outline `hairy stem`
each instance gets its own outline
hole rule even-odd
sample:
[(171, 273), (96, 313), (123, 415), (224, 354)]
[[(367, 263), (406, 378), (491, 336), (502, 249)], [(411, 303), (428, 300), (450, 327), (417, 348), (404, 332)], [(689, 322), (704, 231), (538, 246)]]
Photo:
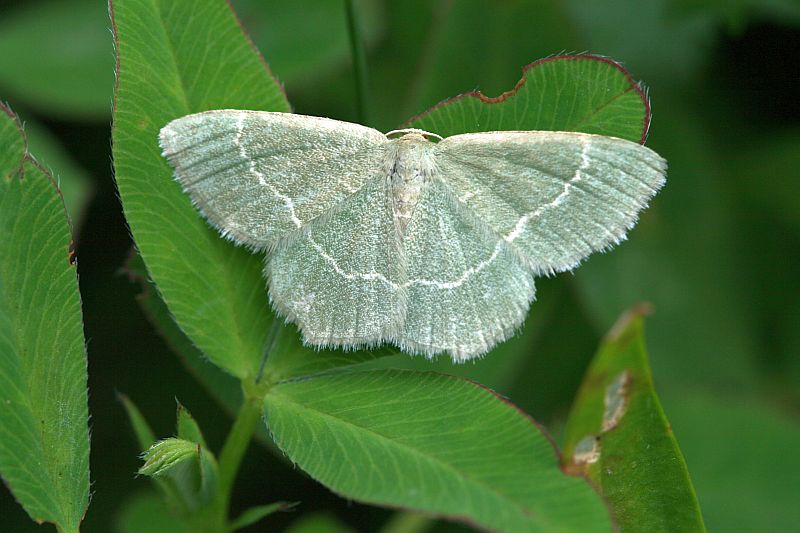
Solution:
[(223, 527), (227, 522), (229, 507), (233, 485), (245, 453), (248, 447), (261, 415), (262, 398), (250, 395), (246, 395), (224, 444), (218, 460), (219, 470), (219, 485), (216, 500), (213, 506), (215, 518), (215, 522)]

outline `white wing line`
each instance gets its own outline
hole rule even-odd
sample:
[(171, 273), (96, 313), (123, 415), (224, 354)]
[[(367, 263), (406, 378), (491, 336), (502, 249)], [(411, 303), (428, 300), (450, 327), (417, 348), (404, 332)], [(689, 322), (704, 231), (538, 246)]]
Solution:
[(552, 201), (539, 207), (533, 211), (524, 215), (520, 218), (511, 232), (504, 237), (505, 241), (512, 242), (521, 235), (529, 221), (539, 216), (546, 210), (560, 205), (568, 196), (572, 187), (583, 179), (583, 172), (588, 168), (591, 163), (588, 153), (588, 149), (591, 143), (586, 138), (581, 138), (582, 151), (581, 152), (581, 162), (572, 178), (565, 183), (562, 192)]
[(335, 272), (347, 280), (360, 279), (371, 281), (380, 281), (395, 289), (399, 288), (399, 285), (391, 281), (382, 274), (375, 272), (365, 273), (353, 272), (349, 272), (341, 268), (338, 264), (337, 260), (326, 252), (319, 243), (315, 241), (311, 235), (307, 235), (308, 240), (323, 259), (331, 265)]
[(486, 259), (475, 266), (468, 269), (457, 279), (450, 281), (444, 281), (432, 280), (421, 278), (409, 280), (402, 284), (398, 284), (388, 279), (382, 274), (375, 272), (364, 273), (356, 272), (349, 272), (341, 268), (335, 258), (331, 256), (308, 234), (309, 241), (315, 249), (325, 261), (329, 263), (335, 272), (347, 280), (360, 279), (371, 281), (379, 281), (389, 286), (394, 289), (402, 288), (406, 288), (413, 285), (418, 285), (433, 286), (440, 289), (455, 289), (462, 285), (473, 275), (478, 273), (484, 269), (496, 259), (500, 252), (504, 241), (498, 241), (491, 255)]
[(404, 287), (416, 284), (430, 286), (434, 286), (441, 289), (453, 289), (458, 287), (465, 283), (471, 276), (480, 272), (495, 260), (499, 254), (503, 243), (503, 241), (499, 239), (492, 253), (486, 260), (482, 261), (475, 266), (469, 268), (458, 278), (452, 281), (446, 282), (434, 280), (421, 279), (410, 280), (403, 284)]
[(256, 163), (254, 159), (250, 158), (241, 140), (243, 132), (244, 122), (247, 115), (245, 112), (238, 115), (236, 125), (236, 133), (234, 139), (234, 145), (238, 148), (240, 156), (249, 163), (249, 170), (250, 174), (256, 177), (261, 185), (265, 186), (271, 190), (273, 194), (283, 202), (288, 210), (292, 221), (298, 229), (303, 224), (296, 215), (292, 198), (283, 194), (276, 189), (271, 183), (267, 182), (264, 175), (256, 169)]

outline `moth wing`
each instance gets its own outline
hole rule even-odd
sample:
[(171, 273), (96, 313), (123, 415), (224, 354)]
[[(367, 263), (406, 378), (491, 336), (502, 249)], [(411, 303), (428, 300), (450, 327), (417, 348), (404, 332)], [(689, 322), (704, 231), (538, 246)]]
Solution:
[(347, 348), (376, 345), (390, 338), (402, 320), (405, 302), (398, 278), (402, 276), (398, 237), (393, 218), (387, 180), (377, 179), (369, 182), (356, 194), (344, 201), (338, 208), (313, 222), (296, 238), (281, 244), (268, 258), (265, 269), (272, 303), (279, 312), (298, 325), (306, 342), (319, 347), (338, 346)]
[(618, 138), (579, 133), (530, 131), (526, 132), (496, 132), (459, 135), (447, 138), (437, 144), (435, 154), (441, 177), (455, 190), (461, 204), (475, 213), (524, 258), (537, 274), (559, 272), (571, 269), (592, 252), (608, 248), (624, 239), (627, 231), (635, 224), (638, 214), (665, 182), (666, 162), (655, 152), (639, 144)]
[(535, 292), (532, 272), (511, 249), (509, 245), (459, 203), (452, 191), (440, 180), (434, 179), (426, 188), (414, 210), (404, 234), (403, 243), (406, 259), (407, 280), (404, 284), (407, 296), (406, 320), (396, 341), (404, 350), (429, 356), (445, 351), (455, 360), (466, 360), (487, 352), (496, 344), (511, 336), (524, 319)]
[(203, 215), (228, 238), (256, 249), (270, 248), (280, 238), (303, 227), (356, 192), (371, 178), (381, 171), (381, 147), (386, 141), (385, 136), (376, 130), (355, 124), (324, 118), (285, 113), (230, 110), (217, 110), (189, 115), (170, 122), (160, 131), (160, 142), (164, 155), (175, 169), (176, 177)]

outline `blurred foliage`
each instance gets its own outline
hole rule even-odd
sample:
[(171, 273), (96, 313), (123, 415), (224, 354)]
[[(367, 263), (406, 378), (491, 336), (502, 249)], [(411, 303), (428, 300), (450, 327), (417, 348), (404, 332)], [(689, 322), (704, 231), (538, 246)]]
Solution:
[[(503, 346), (486, 359), (454, 369), (468, 376), (488, 364), (497, 378), (493, 385), (558, 434), (598, 339), (621, 311), (644, 299), (656, 308), (647, 325), (655, 385), (683, 450), (709, 530), (788, 530), (800, 522), (794, 453), (800, 444), (800, 279), (800, 193), (796, 160), (800, 137), (800, 106), (796, 97), (800, 27), (800, 6), (791, 0), (752, 0), (693, 2), (689, 0), (527, 1), (377, 1), (356, 3), (363, 10), (373, 125), (387, 131), (445, 98), (478, 89), (492, 97), (514, 86), (522, 67), (536, 59), (565, 51), (589, 51), (617, 59), (648, 86), (654, 115), (648, 144), (670, 161), (668, 182), (627, 242), (608, 254), (592, 257), (576, 273), (538, 282), (540, 301), (533, 305), (524, 335), (529, 354), (503, 365)], [(90, 366), (94, 497), (83, 528), (87, 532), (112, 530), (122, 509), (146, 519), (151, 500), (141, 495), (130, 507), (119, 504), (147, 483), (132, 476), (138, 466), (136, 441), (115, 398), (116, 389), (130, 395), (160, 435), (170, 433), (174, 420), (170, 402), (177, 396), (196, 416), (212, 449), (218, 449), (225, 427), (202, 422), (226, 416), (145, 320), (134, 298), (140, 289), (118, 273), (131, 245), (110, 174), (109, 122), (113, 84), (113, 51), (105, 5), (89, 0), (40, 0), (0, 3), (0, 92), (25, 121), (46, 127), (62, 145), (61, 160), (41, 157), (57, 176), (86, 175), (95, 192), (90, 204), (72, 209), (71, 216), (84, 219), (77, 240)], [(344, 8), (333, 10), (331, 1), (292, 2), (237, 0), (242, 22), (286, 89), (296, 112), (355, 120), (355, 86), (346, 43)], [(315, 511), (335, 513), (328, 521), (376, 531), (388, 517), (388, 511), (343, 502), (277, 458), (251, 450), (234, 497), (239, 512), (265, 501), (302, 500), (295, 512), (276, 515), (274, 523), (284, 527)], [(4, 528), (13, 531), (37, 530), (6, 490), (0, 497)]]
[(77, 120), (101, 120), (109, 115), (113, 96), (109, 90), (114, 78), (113, 63), (113, 50), (109, 48), (108, 22), (107, 9), (103, 2), (92, 0), (61, 1), (50, 0), (46, 2), (22, 2), (13, 10), (7, 7), (0, 21), (0, 84), (6, 97), (21, 101), (48, 115)]
[(798, 473), (800, 469), (800, 459), (796, 452), (800, 437), (800, 427), (797, 423), (797, 417), (778, 411), (761, 398), (733, 393), (723, 396), (712, 394), (707, 389), (667, 393), (662, 399), (668, 407), (668, 415), (673, 422), (676, 438), (680, 443), (702, 507), (705, 519), (710, 531), (791, 531), (797, 528)]

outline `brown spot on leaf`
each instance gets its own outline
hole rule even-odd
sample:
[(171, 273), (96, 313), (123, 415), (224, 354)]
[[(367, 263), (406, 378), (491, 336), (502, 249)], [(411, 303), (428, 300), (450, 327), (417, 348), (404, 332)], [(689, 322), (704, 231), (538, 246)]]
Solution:
[(611, 383), (607, 387), (604, 399), (605, 409), (602, 424), (602, 431), (605, 432), (615, 428), (626, 411), (628, 402), (628, 396), (630, 381), (630, 375), (626, 369), (617, 375)]
[(595, 435), (587, 435), (576, 444), (573, 454), (573, 461), (575, 465), (586, 465), (594, 463), (598, 461), (600, 457), (600, 441)]

